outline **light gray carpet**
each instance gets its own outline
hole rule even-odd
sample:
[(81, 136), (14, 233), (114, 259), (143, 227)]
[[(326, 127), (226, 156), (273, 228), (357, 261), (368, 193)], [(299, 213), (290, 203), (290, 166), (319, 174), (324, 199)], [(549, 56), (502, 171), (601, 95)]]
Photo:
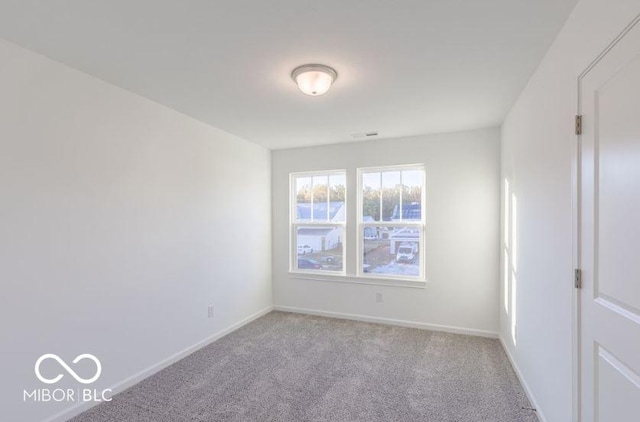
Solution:
[(498, 340), (279, 312), (272, 312), (189, 356), (100, 405), (74, 418), (73, 422), (131, 421), (160, 422), (189, 421), (349, 421), (384, 422), (450, 421), (537, 422), (534, 412), (522, 409), (530, 405)]

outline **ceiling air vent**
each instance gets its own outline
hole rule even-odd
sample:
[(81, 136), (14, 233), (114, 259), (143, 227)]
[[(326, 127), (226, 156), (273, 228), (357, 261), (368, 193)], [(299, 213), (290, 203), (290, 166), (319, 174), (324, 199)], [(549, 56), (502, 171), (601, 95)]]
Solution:
[(355, 134), (351, 134), (351, 137), (354, 139), (360, 139), (365, 138), (378, 136), (378, 132), (376, 131), (370, 131), (372, 132), (359, 133)]

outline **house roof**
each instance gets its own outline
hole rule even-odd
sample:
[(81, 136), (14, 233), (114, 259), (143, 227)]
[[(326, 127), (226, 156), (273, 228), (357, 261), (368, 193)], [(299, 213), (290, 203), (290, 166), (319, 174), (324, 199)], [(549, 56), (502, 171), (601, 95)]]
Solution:
[[(334, 202), (323, 202), (313, 203), (313, 214), (315, 220), (325, 220), (327, 215), (327, 207), (329, 207), (329, 220), (332, 222), (340, 210), (344, 206), (344, 202), (340, 201), (336, 201)], [(297, 220), (311, 220), (311, 203), (297, 203)]]
[[(408, 203), (402, 204), (402, 220), (421, 220), (421, 204), (417, 202), (412, 203)], [(391, 219), (394, 220), (400, 220), (400, 216), (399, 205), (396, 205), (393, 213)]]
[(332, 230), (335, 230), (335, 227), (322, 228), (318, 228), (300, 227), (302, 228), (298, 228), (297, 235), (300, 236), (325, 236), (329, 234)]
[(416, 240), (420, 238), (419, 230), (413, 227), (404, 227), (397, 230), (389, 236), (390, 239), (399, 240)]

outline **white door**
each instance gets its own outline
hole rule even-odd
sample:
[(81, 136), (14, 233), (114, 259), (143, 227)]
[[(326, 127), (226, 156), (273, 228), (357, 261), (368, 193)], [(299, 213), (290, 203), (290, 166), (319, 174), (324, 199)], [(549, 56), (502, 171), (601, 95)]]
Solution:
[(590, 70), (581, 78), (580, 85), (582, 124), (580, 171), (580, 252), (583, 288), (580, 292), (580, 409), (582, 422), (640, 422), (640, 23), (636, 22)]

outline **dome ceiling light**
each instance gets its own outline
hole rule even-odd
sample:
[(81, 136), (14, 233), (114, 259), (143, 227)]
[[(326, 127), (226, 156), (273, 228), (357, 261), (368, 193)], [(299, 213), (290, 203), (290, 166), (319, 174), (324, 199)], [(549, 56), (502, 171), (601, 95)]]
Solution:
[(320, 64), (308, 64), (297, 67), (293, 70), (290, 77), (295, 81), (301, 91), (306, 94), (312, 96), (317, 96), (325, 94), (330, 88), (332, 84), (337, 78), (337, 72), (330, 67)]

